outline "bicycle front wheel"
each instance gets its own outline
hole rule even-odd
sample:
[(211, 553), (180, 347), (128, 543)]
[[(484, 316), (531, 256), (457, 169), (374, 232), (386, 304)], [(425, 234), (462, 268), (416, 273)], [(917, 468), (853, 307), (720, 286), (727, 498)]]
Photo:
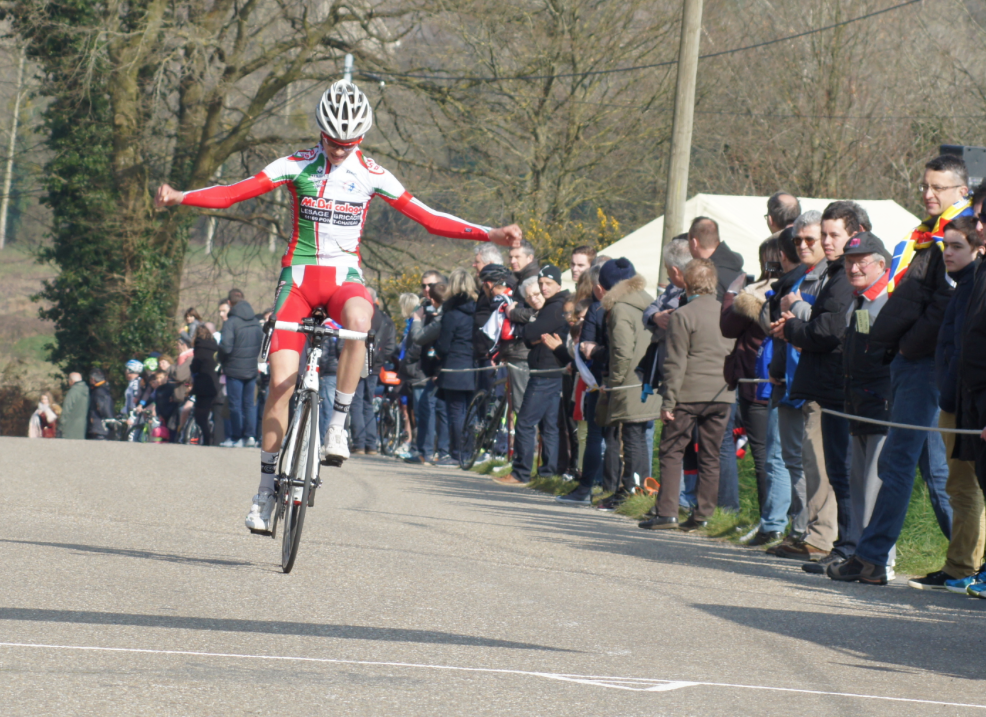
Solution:
[(283, 490), (279, 492), (279, 499), (284, 502), (278, 507), (283, 507), (282, 549), (282, 568), (285, 573), (291, 572), (297, 557), (314, 471), (318, 461), (317, 452), (318, 445), (317, 428), (312, 411), (313, 401), (311, 396), (306, 396), (295, 428), (296, 433), (292, 441), (293, 453), (288, 464), (289, 470), (287, 475), (282, 477)]
[(479, 391), (474, 396), (467, 409), (462, 436), (463, 444), (459, 452), (459, 460), (460, 468), (464, 470), (470, 470), (482, 452), (486, 428), (488, 396), (485, 391)]

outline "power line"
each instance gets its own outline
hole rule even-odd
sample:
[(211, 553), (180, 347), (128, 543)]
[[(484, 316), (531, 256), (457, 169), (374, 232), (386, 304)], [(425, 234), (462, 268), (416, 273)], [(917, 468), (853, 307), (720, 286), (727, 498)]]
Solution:
[[(677, 65), (677, 59), (661, 62), (611, 69), (541, 75), (527, 75), (512, 77), (492, 77), (425, 75), (379, 71), (355, 73), (372, 80), (378, 80), (383, 76), (423, 80), (494, 82), (540, 80), (570, 77), (584, 77), (628, 72)], [(921, 2), (921, 0), (907, 0), (899, 4), (847, 20), (795, 34), (733, 49), (700, 55), (698, 59), (709, 59), (760, 48), (812, 35), (865, 20)]]

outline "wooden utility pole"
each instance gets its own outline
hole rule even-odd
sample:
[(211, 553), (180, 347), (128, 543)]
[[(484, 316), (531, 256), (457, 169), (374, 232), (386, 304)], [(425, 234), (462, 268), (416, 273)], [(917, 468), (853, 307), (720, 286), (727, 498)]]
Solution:
[(0, 249), (4, 248), (6, 242), (7, 224), (12, 184), (13, 170), (20, 106), (22, 96), (24, 68), (26, 53), (26, 46), (22, 46), (20, 52), (15, 97), (8, 148), (8, 152), (3, 183), (2, 196), (0, 200)]
[[(662, 248), (668, 245), (672, 238), (685, 230), (685, 204), (687, 199), (688, 181), (693, 125), (698, 61), (703, 8), (703, 0), (683, 0), (681, 29), (671, 147), (668, 169)], [(659, 281), (662, 285), (667, 282), (666, 270), (662, 260)]]

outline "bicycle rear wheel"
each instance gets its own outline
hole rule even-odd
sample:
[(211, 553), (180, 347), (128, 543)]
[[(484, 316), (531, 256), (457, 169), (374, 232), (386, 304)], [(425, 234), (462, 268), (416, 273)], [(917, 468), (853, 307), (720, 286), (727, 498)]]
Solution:
[(488, 397), (485, 391), (479, 391), (474, 396), (467, 409), (462, 436), (463, 443), (459, 453), (459, 463), (462, 470), (470, 470), (482, 453), (487, 421)]
[(380, 423), (380, 436), (381, 452), (385, 455), (393, 455), (396, 451), (400, 443), (400, 414), (399, 405), (388, 399), (381, 408)]
[(282, 568), (285, 573), (291, 572), (297, 557), (312, 481), (312, 474), (317, 461), (318, 438), (316, 434), (317, 426), (312, 414), (313, 401), (311, 396), (306, 396), (295, 429), (296, 433), (289, 443), (294, 448), (288, 464), (289, 469), (288, 474), (282, 477), (279, 493), (279, 509), (283, 510), (282, 559)]

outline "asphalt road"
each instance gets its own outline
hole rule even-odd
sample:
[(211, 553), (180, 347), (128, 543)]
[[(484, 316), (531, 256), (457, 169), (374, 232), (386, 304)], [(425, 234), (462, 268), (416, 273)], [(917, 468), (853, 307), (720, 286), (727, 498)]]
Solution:
[(800, 572), (799, 565), (696, 536), (648, 533), (621, 517), (557, 505), (550, 498), (452, 469), (407, 466), (384, 458), (354, 458), (342, 469), (323, 469), (324, 487), (307, 519), (299, 561), (290, 576), (279, 571), (279, 542), (248, 534), (242, 523), (260, 471), (254, 450), (0, 438), (0, 715), (18, 715), (679, 715), (985, 715), (982, 635), (986, 629), (986, 601), (909, 589), (901, 581), (885, 588), (839, 584)]

